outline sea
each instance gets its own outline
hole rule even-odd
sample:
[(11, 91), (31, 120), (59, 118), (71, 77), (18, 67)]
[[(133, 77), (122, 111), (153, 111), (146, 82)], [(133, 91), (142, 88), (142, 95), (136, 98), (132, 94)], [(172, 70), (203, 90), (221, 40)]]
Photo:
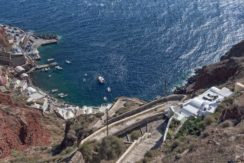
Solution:
[[(39, 49), (42, 59), (39, 64), (46, 63), (48, 58), (54, 58), (63, 69), (62, 71), (54, 70), (47, 72), (35, 72), (33, 76), (34, 84), (46, 91), (56, 89), (69, 95), (64, 100), (69, 103), (80, 105), (96, 106), (114, 101), (117, 97), (124, 96), (140, 98), (146, 100), (150, 100), (169, 94), (175, 87), (180, 85), (192, 74), (194, 69), (204, 65), (216, 62), (235, 44), (244, 39), (244, 5), (243, 0), (0, 0), (0, 23), (16, 26), (28, 31), (40, 34), (54, 34), (59, 36), (60, 40), (57, 45), (44, 46)], [(97, 78), (100, 74), (107, 82), (103, 85), (98, 83)], [(64, 60), (70, 60), (72, 64), (67, 64)], [(107, 87), (111, 88), (112, 92), (107, 92)]]

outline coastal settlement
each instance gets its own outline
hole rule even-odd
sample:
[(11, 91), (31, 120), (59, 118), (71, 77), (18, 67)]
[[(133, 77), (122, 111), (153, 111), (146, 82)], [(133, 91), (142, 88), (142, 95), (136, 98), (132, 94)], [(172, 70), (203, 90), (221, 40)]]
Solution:
[[(41, 46), (58, 43), (58, 36), (54, 35), (38, 35), (31, 32), (27, 32), (17, 27), (12, 27), (14, 26), (0, 24), (0, 62), (2, 66), (0, 68), (0, 89), (2, 93), (10, 92), (14, 92), (14, 98), (22, 99), (21, 101), (33, 108), (39, 109), (46, 113), (52, 112), (56, 113), (64, 119), (69, 119), (82, 114), (94, 114), (102, 112), (111, 105), (105, 105), (99, 108), (95, 109), (90, 107), (84, 106), (81, 109), (79, 106), (75, 106), (67, 104), (50, 96), (49, 94), (36, 87), (32, 84), (31, 75), (32, 71), (40, 70), (45, 71), (51, 69), (49, 68), (61, 69), (57, 62), (54, 61), (54, 59), (48, 59), (47, 64), (38, 65), (37, 61), (41, 59), (38, 49)], [(57, 94), (62, 98), (68, 96), (62, 93)], [(71, 61), (65, 61), (69, 63)]]

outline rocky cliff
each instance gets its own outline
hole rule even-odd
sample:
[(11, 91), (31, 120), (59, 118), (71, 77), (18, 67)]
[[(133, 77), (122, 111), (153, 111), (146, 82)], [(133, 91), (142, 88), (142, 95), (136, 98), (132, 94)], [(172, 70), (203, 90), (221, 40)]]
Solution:
[[(229, 163), (238, 163), (244, 162), (244, 91), (240, 92), (236, 92), (232, 97), (225, 99), (225, 101), (220, 104), (215, 113), (204, 118), (198, 118), (200, 123), (198, 124), (192, 122), (193, 126), (187, 126), (188, 131), (183, 129), (180, 129), (184, 135), (177, 136), (173, 139), (168, 139), (162, 149), (152, 151), (145, 157), (144, 162), (162, 162), (169, 163), (173, 162), (186, 163), (207, 163), (213, 162), (220, 163), (224, 162)], [(192, 95), (195, 95), (212, 86), (227, 87), (233, 90), (235, 83), (238, 82), (244, 83), (244, 40), (238, 44), (234, 46), (223, 56), (221, 58), (219, 62), (205, 66), (200, 69), (196, 70), (196, 74), (190, 78), (185, 86), (176, 89), (175, 93), (180, 93)], [(195, 129), (199, 131), (200, 135), (196, 135), (187, 132)], [(201, 125), (201, 129), (196, 125)], [(187, 121), (193, 121), (192, 119)]]
[(0, 158), (6, 157), (7, 156), (11, 154), (12, 150), (20, 150), (20, 151), (25, 149), (28, 147), (33, 146), (46, 145), (50, 143), (50, 134), (41, 123), (41, 114), (39, 111), (28, 108), (11, 105), (5, 105), (1, 104), (0, 107)]
[(194, 93), (199, 90), (208, 88), (212, 86), (220, 85), (224, 85), (229, 87), (232, 88), (236, 80), (241, 82), (244, 81), (244, 41), (243, 41), (238, 44), (234, 46), (223, 56), (221, 58), (219, 62), (205, 66), (195, 71), (195, 75), (189, 78), (187, 83), (185, 86), (175, 89), (175, 93), (185, 94), (189, 94)]

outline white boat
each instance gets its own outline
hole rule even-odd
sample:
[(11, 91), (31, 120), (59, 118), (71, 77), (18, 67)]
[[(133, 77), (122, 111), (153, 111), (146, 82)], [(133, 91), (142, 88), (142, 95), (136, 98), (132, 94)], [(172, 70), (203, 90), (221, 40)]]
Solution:
[(104, 84), (105, 82), (105, 81), (104, 77), (100, 76), (99, 75), (97, 79), (100, 84)]
[(110, 87), (107, 87), (107, 92), (111, 93), (110, 92), (112, 91)]
[(48, 57), (47, 62), (53, 62), (54, 60), (54, 58), (49, 58)]
[(60, 93), (57, 95), (61, 98), (67, 97), (68, 95), (69, 94)]
[(52, 67), (57, 66), (59, 64), (56, 62), (51, 62), (49, 65)]
[(55, 66), (55, 69), (59, 70), (63, 70), (64, 69), (60, 66)]
[(51, 92), (53, 93), (58, 92), (58, 89), (52, 89)]
[(108, 100), (106, 96), (102, 98), (104, 99), (102, 100), (107, 101)]
[(68, 64), (71, 64), (71, 61), (67, 60), (64, 61)]
[(51, 74), (47, 76), (50, 78), (53, 76)]

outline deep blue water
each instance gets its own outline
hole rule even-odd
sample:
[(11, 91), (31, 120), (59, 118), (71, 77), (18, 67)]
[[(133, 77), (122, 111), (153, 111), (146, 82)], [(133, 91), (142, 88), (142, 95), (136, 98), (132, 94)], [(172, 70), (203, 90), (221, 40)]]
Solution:
[[(80, 105), (97, 105), (103, 103), (103, 97), (107, 95), (110, 101), (119, 96), (133, 96), (145, 99), (152, 99), (159, 95), (165, 95), (164, 84), (165, 79), (169, 82), (169, 90), (186, 79), (194, 68), (210, 63), (216, 62), (231, 46), (244, 38), (244, 4), (242, 0), (68, 0), (44, 0), (40, 1), (28, 0), (17, 0), (13, 1), (5, 0), (0, 0), (0, 23), (4, 23), (13, 25), (40, 33), (54, 33), (60, 35), (61, 39), (58, 45), (47, 46), (40, 49), (42, 54), (43, 62), (48, 58), (54, 57), (65, 69), (61, 72), (53, 72), (51, 78), (47, 78), (50, 73), (41, 72), (35, 73), (34, 78), (37, 85), (46, 90), (57, 88), (64, 92), (69, 94), (68, 101)], [(97, 74), (103, 75), (108, 83), (104, 86), (98, 85), (96, 79)], [(105, 89), (108, 85), (113, 89), (111, 94), (106, 93)], [(74, 64), (68, 65), (64, 63), (65, 58), (71, 60)], [(82, 81), (85, 73), (87, 73), (86, 82)]]

